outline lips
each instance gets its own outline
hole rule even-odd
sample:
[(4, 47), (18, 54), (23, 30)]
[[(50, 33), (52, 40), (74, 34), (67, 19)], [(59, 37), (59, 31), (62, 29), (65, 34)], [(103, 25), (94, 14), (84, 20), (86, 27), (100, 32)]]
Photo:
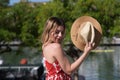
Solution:
[(62, 39), (58, 39), (57, 37), (56, 41), (59, 42), (61, 42)]

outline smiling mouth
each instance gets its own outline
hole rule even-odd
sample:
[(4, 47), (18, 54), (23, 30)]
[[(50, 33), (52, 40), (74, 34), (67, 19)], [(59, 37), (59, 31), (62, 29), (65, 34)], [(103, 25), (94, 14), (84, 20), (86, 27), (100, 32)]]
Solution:
[(57, 39), (58, 42), (61, 42), (62, 39)]

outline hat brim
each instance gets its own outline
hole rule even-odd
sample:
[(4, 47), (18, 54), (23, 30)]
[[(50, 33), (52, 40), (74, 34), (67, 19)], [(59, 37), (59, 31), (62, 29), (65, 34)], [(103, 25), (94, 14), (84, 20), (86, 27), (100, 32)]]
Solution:
[(99, 45), (102, 35), (102, 31), (101, 26), (98, 21), (94, 18), (89, 16), (83, 16), (81, 17), (80, 17), (74, 21), (74, 23), (72, 25), (70, 33), (71, 35), (71, 39), (73, 43), (76, 47), (82, 51), (83, 51), (86, 44), (83, 39), (82, 36), (78, 35), (78, 31), (80, 27), (81, 24), (88, 21), (92, 23), (94, 27), (95, 31), (95, 40), (94, 38), (95, 46), (92, 48), (94, 49)]

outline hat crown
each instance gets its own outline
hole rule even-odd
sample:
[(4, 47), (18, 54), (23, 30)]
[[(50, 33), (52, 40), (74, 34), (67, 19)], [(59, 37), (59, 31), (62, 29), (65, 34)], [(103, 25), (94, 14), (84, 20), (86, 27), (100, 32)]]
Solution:
[(79, 33), (82, 37), (85, 42), (86, 43), (91, 42), (92, 43), (93, 42), (95, 37), (95, 33), (93, 25), (91, 22), (87, 21), (88, 22), (84, 22), (84, 23), (80, 25)]

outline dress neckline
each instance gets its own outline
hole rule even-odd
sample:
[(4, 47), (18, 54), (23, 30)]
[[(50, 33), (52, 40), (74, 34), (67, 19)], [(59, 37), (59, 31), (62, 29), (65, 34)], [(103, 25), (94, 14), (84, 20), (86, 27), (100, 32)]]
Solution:
[(58, 61), (56, 60), (52, 63), (51, 63), (44, 57), (43, 56), (43, 60), (50, 64), (58, 63)]

